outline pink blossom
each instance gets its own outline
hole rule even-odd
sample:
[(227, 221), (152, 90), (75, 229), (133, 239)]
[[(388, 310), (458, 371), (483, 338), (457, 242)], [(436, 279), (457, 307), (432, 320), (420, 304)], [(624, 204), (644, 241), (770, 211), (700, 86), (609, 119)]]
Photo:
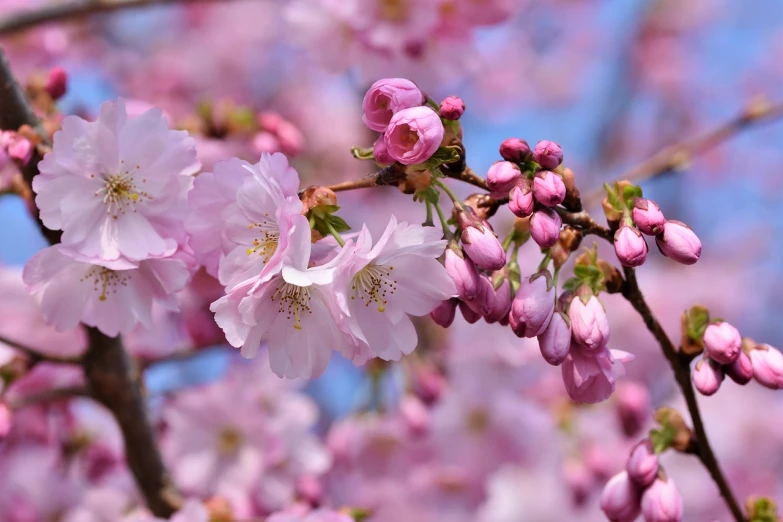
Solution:
[(394, 114), (384, 135), (387, 150), (390, 156), (404, 165), (419, 164), (429, 159), (438, 149), (444, 136), (444, 128), (439, 116), (431, 108), (423, 106), (404, 109)]
[(17, 132), (9, 131), (4, 132), (0, 132), (0, 144), (7, 154), (9, 158), (16, 161), (18, 164), (25, 165), (30, 161), (34, 150), (32, 143), (26, 138)]
[(184, 237), (178, 220), (185, 216), (184, 196), (191, 183), (191, 176), (197, 168), (195, 142), (183, 131), (170, 131), (160, 109), (152, 109), (135, 118), (127, 117), (124, 101), (104, 103), (98, 121), (88, 122), (76, 116), (65, 117), (61, 130), (55, 133), (52, 152), (48, 153), (39, 165), (40, 173), (32, 182), (41, 219), (49, 229), (63, 229), (62, 244), (66, 251), (87, 261), (93, 260), (119, 268), (131, 266), (148, 257), (164, 257), (173, 253)]
[(372, 130), (383, 133), (389, 125), (393, 115), (404, 109), (424, 105), (424, 96), (415, 84), (409, 80), (401, 78), (387, 78), (376, 81), (367, 92), (362, 103), (362, 107), (364, 114), (362, 118), (366, 125)]
[(637, 267), (642, 265), (646, 259), (648, 248), (646, 243), (639, 230), (632, 226), (624, 225), (615, 232), (614, 241), (615, 252), (618, 258), (623, 265), (631, 267)]
[(743, 351), (741, 351), (738, 358), (730, 365), (724, 368), (727, 374), (734, 382), (742, 385), (747, 384), (753, 377), (753, 368), (751, 358)]
[(772, 389), (783, 389), (783, 355), (777, 348), (764, 344), (756, 346), (748, 353), (752, 364), (754, 379), (765, 387)]
[[(589, 351), (579, 344), (572, 342), (568, 355), (561, 367), (564, 384), (569, 396), (572, 400), (582, 403), (597, 403), (607, 399), (613, 393), (615, 386), (615, 371), (613, 367), (614, 363), (620, 363), (632, 360), (633, 356), (624, 352), (603, 348), (596, 351)], [(618, 370), (623, 369), (620, 364)]]
[(442, 101), (439, 108), (440, 114), (444, 119), (454, 121), (458, 120), (463, 114), (465, 110), (465, 104), (463, 100), (456, 96), (449, 96)]
[(560, 231), (562, 224), (562, 220), (558, 214), (553, 210), (548, 208), (534, 211), (530, 219), (530, 231), (532, 239), (542, 248), (549, 248), (555, 245), (559, 239)]
[(553, 315), (546, 329), (538, 337), (540, 351), (545, 360), (550, 364), (556, 366), (560, 365), (566, 358), (570, 348), (571, 336), (570, 322), (563, 312), (557, 311)]
[(631, 451), (626, 466), (626, 470), (629, 478), (640, 488), (644, 488), (650, 485), (657, 478), (659, 467), (658, 457), (654, 450), (652, 444), (649, 439), (645, 439), (636, 445)]
[(512, 305), (512, 298), (513, 298), (511, 285), (508, 278), (504, 277), (497, 289), (493, 291), (494, 297), (492, 300), (492, 308), (489, 314), (485, 315), (485, 320), (489, 323), (493, 323), (498, 322), (502, 325), (508, 322), (508, 318)]
[(547, 140), (543, 140), (538, 142), (534, 150), (533, 155), (534, 160), (544, 169), (549, 170), (555, 169), (562, 163), (563, 157), (562, 149), (557, 143)]
[(503, 248), (492, 229), (485, 223), (478, 219), (468, 206), (467, 209), (458, 213), (457, 219), (460, 229), (460, 236), (463, 248), (468, 257), (479, 267), (486, 270), (498, 270), (504, 267), (506, 263), (506, 256)]
[(652, 411), (650, 401), (650, 395), (646, 387), (641, 384), (631, 381), (626, 380), (617, 384), (616, 397), (617, 414), (623, 432), (626, 436), (631, 437), (639, 433), (652, 418)]
[(456, 309), (459, 301), (455, 298), (453, 298), (442, 302), (429, 314), (435, 323), (447, 329), (454, 321), (456, 314)]
[(492, 313), (495, 303), (495, 291), (492, 282), (486, 274), (480, 274), (478, 281), (478, 290), (475, 299), (463, 302), (480, 317), (487, 317)]
[(506, 196), (517, 184), (520, 178), (521, 174), (519, 167), (514, 163), (507, 161), (497, 161), (489, 169), (487, 175), (487, 184), (492, 195), (500, 199)]
[(67, 89), (68, 76), (66, 71), (61, 67), (54, 67), (48, 71), (46, 82), (45, 89), (52, 98), (53, 100), (57, 100), (65, 94)]
[(649, 235), (657, 235), (662, 232), (664, 225), (666, 221), (659, 207), (656, 202), (642, 198), (637, 198), (634, 203), (634, 207), (632, 211), (632, 218), (634, 223), (642, 233)]
[(373, 155), (376, 162), (383, 165), (390, 165), (395, 162), (394, 158), (390, 155), (387, 148), (385, 138), (381, 134), (375, 142), (373, 148)]
[(593, 295), (586, 294), (576, 296), (571, 303), (568, 313), (575, 342), (582, 345), (588, 350), (599, 350), (607, 345), (610, 334), (608, 320), (603, 306), (599, 299)]
[(436, 259), (443, 254), (446, 244), (438, 228), (400, 223), (392, 216), (383, 234), (373, 246), (369, 231), (364, 227), (358, 237), (352, 253), (336, 270), (334, 284), (334, 292), (341, 311), (346, 317), (346, 325), (350, 334), (362, 348), (385, 360), (399, 360), (402, 355), (411, 353), (417, 344), (417, 335), (409, 316), (421, 316), (429, 314), (442, 302), (458, 295), (456, 286), (445, 268)]
[(718, 363), (725, 365), (729, 365), (736, 361), (741, 351), (742, 339), (738, 330), (729, 323), (724, 321), (713, 323), (707, 326), (703, 336), (703, 340), (706, 352), (709, 357)]
[(601, 496), (600, 506), (611, 522), (632, 522), (637, 519), (640, 513), (640, 493), (636, 486), (630, 481), (627, 472), (621, 472), (610, 479), (605, 486)]
[(656, 242), (661, 252), (666, 256), (682, 264), (691, 265), (697, 262), (700, 256), (702, 247), (700, 241), (694, 232), (686, 225), (678, 221), (667, 221), (663, 226), (662, 232), (656, 238)]
[(566, 189), (562, 177), (555, 173), (550, 171), (541, 171), (536, 174), (533, 181), (533, 193), (536, 200), (543, 205), (550, 207), (556, 206), (563, 202), (566, 193)]
[(191, 277), (190, 266), (179, 258), (150, 259), (139, 262), (138, 267), (122, 270), (115, 270), (99, 265), (80, 262), (62, 253), (60, 244), (39, 251), (25, 265), (23, 278), (29, 292), (40, 299), (42, 313), (45, 321), (60, 331), (73, 328), (80, 322), (96, 327), (107, 335), (112, 336), (129, 332), (137, 323), (152, 326), (152, 304), (171, 310), (179, 310), (179, 304), (175, 293), (183, 288)]
[(643, 492), (641, 503), (642, 513), (646, 522), (681, 522), (683, 518), (683, 500), (672, 479), (671, 478), (663, 479), (659, 478)]
[(447, 272), (454, 282), (456, 287), (457, 296), (464, 301), (472, 301), (477, 297), (479, 290), (479, 275), (476, 267), (472, 260), (466, 256), (463, 250), (458, 247), (450, 247), (446, 249), (444, 256), (444, 265)]
[(555, 290), (551, 283), (551, 274), (547, 271), (543, 271), (523, 279), (513, 301), (509, 317), (514, 332), (520, 337), (533, 337), (543, 334), (550, 322), (554, 311)]
[(532, 153), (529, 144), (525, 140), (517, 138), (508, 138), (501, 143), (500, 148), (500, 154), (505, 160), (518, 163), (525, 162), (531, 159)]
[[(525, 178), (517, 185), (512, 189), (509, 195), (509, 210), (518, 217), (523, 218), (530, 216), (533, 213), (535, 201), (534, 200), (531, 182)], [(543, 241), (549, 241), (542, 238), (544, 233), (548, 233), (542, 229), (537, 232), (539, 239)], [(559, 239), (559, 228), (558, 226), (557, 236)]]

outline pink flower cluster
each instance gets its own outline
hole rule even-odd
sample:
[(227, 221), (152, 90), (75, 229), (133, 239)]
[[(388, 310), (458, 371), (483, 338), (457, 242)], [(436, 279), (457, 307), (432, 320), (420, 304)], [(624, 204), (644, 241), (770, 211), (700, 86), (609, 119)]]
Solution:
[(88, 122), (76, 116), (66, 117), (54, 138), (53, 149), (41, 162), (33, 185), (41, 219), (48, 228), (62, 231), (62, 242), (39, 252), (26, 264), (23, 277), (29, 291), (39, 299), (45, 321), (60, 330), (72, 329), (81, 321), (112, 336), (128, 332), (138, 324), (151, 326), (153, 305), (176, 311), (179, 305), (176, 293), (188, 283), (195, 266), (182, 222), (187, 212), (186, 195), (198, 166), (194, 140), (183, 131), (171, 131), (160, 109), (151, 109), (136, 117), (128, 117), (124, 101), (104, 103), (97, 121)]
[(757, 344), (750, 338), (743, 339), (735, 327), (724, 321), (714, 321), (706, 327), (703, 335), (704, 353), (695, 366), (692, 377), (695, 388), (704, 395), (710, 396), (717, 392), (726, 375), (739, 385), (746, 385), (752, 378), (769, 389), (783, 389), (783, 354), (777, 349), (765, 344)]
[(632, 449), (626, 464), (626, 470), (612, 477), (604, 488), (599, 505), (611, 522), (633, 522), (641, 513), (646, 522), (681, 522), (683, 518), (683, 500), (672, 479), (666, 476), (659, 464), (658, 455), (654, 452), (652, 444), (649, 440), (643, 440)]

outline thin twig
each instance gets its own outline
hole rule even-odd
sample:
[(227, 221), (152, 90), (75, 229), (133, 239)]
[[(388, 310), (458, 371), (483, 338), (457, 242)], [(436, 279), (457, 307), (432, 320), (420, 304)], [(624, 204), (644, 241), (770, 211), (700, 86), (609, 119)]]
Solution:
[(676, 380), (685, 398), (692, 421), (697, 443), (697, 455), (717, 485), (736, 522), (744, 522), (746, 518), (729, 485), (720, 467), (709, 441), (691, 382), (689, 359), (681, 355), (651, 311), (638, 285), (634, 268), (624, 267), (625, 283), (622, 294), (642, 317), (648, 329), (659, 343), (675, 375)]
[(66, 388), (57, 388), (34, 394), (21, 397), (16, 400), (8, 401), (9, 409), (16, 410), (43, 403), (53, 402), (57, 400), (88, 396), (87, 388), (81, 387), (68, 387)]
[(7, 345), (27, 356), (32, 362), (45, 361), (64, 364), (78, 364), (82, 361), (80, 357), (63, 357), (47, 354), (1, 335), (0, 336), (0, 343)]
[(581, 231), (587, 234), (591, 234), (599, 237), (611, 243), (613, 242), (613, 232), (609, 229), (600, 225), (594, 221), (590, 215), (584, 210), (577, 213), (572, 213), (561, 207), (555, 207), (554, 209), (560, 216), (564, 224), (576, 227)]
[(229, 0), (84, 0), (74, 2), (49, 5), (33, 10), (26, 10), (12, 13), (0, 20), (0, 35), (7, 35), (36, 27), (43, 24), (66, 21), (100, 13), (108, 13), (114, 11), (180, 3), (186, 4), (228, 1)]
[[(727, 122), (704, 134), (664, 148), (649, 159), (625, 172), (617, 179), (625, 179), (637, 183), (671, 172), (686, 168), (693, 157), (709, 150), (728, 140), (751, 125), (775, 121), (783, 116), (783, 102), (773, 104), (763, 100), (757, 100), (750, 103), (744, 111)], [(591, 206), (600, 202), (605, 195), (603, 189), (596, 189), (583, 198), (585, 206)]]

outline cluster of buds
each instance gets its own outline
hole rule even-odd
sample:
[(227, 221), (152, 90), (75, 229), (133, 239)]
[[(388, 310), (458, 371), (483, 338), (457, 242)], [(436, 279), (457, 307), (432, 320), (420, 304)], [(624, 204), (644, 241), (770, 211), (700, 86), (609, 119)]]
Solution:
[(683, 518), (683, 500), (672, 479), (667, 477), (660, 465), (658, 456), (650, 439), (645, 439), (633, 448), (626, 463), (626, 469), (611, 478), (604, 488), (600, 502), (601, 508), (612, 522), (633, 522), (641, 513), (646, 522), (680, 522)]
[(627, 181), (619, 181), (613, 187), (605, 185), (607, 196), (603, 202), (604, 211), (611, 226), (616, 230), (614, 238), (614, 248), (619, 261), (625, 266), (638, 267), (645, 262), (649, 249), (642, 234), (655, 237), (659, 251), (665, 256), (685, 265), (697, 263), (701, 253), (701, 242), (693, 231), (682, 222), (666, 220), (657, 203), (642, 197), (641, 189)]
[(400, 78), (386, 78), (376, 82), (370, 87), (363, 100), (363, 121), (371, 130), (382, 133), (373, 146), (371, 157), (380, 165), (389, 165), (398, 162), (404, 165), (415, 165), (422, 164), (433, 157), (443, 141), (446, 134), (445, 120), (450, 123), (460, 117), (464, 111), (464, 103), (457, 97), (448, 97), (441, 105), (438, 112), (429, 105), (426, 97), (412, 81)]
[(552, 209), (562, 203), (566, 197), (566, 187), (562, 174), (556, 170), (562, 165), (563, 155), (561, 147), (556, 143), (544, 140), (539, 142), (532, 151), (527, 141), (516, 138), (508, 138), (500, 145), (500, 153), (505, 161), (498, 161), (490, 167), (487, 176), (487, 183), (492, 197), (496, 199), (508, 198), (509, 208), (518, 218), (530, 218), (530, 235), (541, 248), (550, 248), (558, 241), (562, 222), (560, 216)]

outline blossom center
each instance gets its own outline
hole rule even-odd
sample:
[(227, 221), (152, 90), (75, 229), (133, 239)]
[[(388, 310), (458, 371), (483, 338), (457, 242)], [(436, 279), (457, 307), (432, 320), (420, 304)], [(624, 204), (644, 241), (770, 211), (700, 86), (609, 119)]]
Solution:
[(490, 420), (487, 411), (481, 408), (474, 408), (467, 413), (466, 420), (466, 424), (469, 431), (475, 434), (481, 434), (488, 428)]
[(218, 435), (218, 453), (225, 455), (232, 454), (239, 448), (242, 443), (243, 438), (241, 433), (235, 427), (228, 426), (221, 430)]
[(418, 133), (407, 125), (402, 125), (399, 135), (400, 143), (407, 147), (412, 147), (419, 141), (419, 137)]
[(117, 287), (122, 286), (127, 286), (130, 276), (104, 267), (94, 266), (79, 280), (82, 282), (92, 283), (95, 292), (100, 292), (99, 301), (106, 301), (108, 293), (116, 294)]
[(404, 22), (408, 17), (407, 0), (380, 0), (380, 13), (382, 18), (394, 22)]
[(262, 257), (265, 264), (268, 262), (277, 249), (279, 242), (279, 231), (274, 223), (265, 219), (260, 223), (253, 223), (247, 226), (250, 230), (257, 229), (261, 233), (259, 237), (253, 240), (253, 246), (246, 249), (246, 254), (249, 256), (255, 253)]
[(371, 303), (376, 303), (378, 312), (384, 312), (388, 297), (394, 294), (395, 290), (397, 289), (396, 280), (392, 279), (393, 266), (388, 267), (370, 264), (358, 272), (354, 277), (352, 283), (352, 294), (351, 299), (354, 300), (358, 297), (368, 308)]
[[(135, 205), (140, 202), (153, 199), (147, 192), (137, 189), (133, 176), (128, 172), (106, 176), (104, 185), (94, 193), (95, 195), (102, 198), (106, 213), (117, 219), (120, 214), (124, 214), (131, 209), (136, 213)], [(146, 182), (146, 178), (142, 182)]]
[(279, 303), (278, 313), (285, 313), (288, 319), (294, 318), (294, 328), (299, 330), (302, 329), (301, 324), (301, 316), (305, 313), (312, 314), (310, 303), (311, 298), (309, 288), (298, 286), (283, 282), (271, 297), (271, 301)]

